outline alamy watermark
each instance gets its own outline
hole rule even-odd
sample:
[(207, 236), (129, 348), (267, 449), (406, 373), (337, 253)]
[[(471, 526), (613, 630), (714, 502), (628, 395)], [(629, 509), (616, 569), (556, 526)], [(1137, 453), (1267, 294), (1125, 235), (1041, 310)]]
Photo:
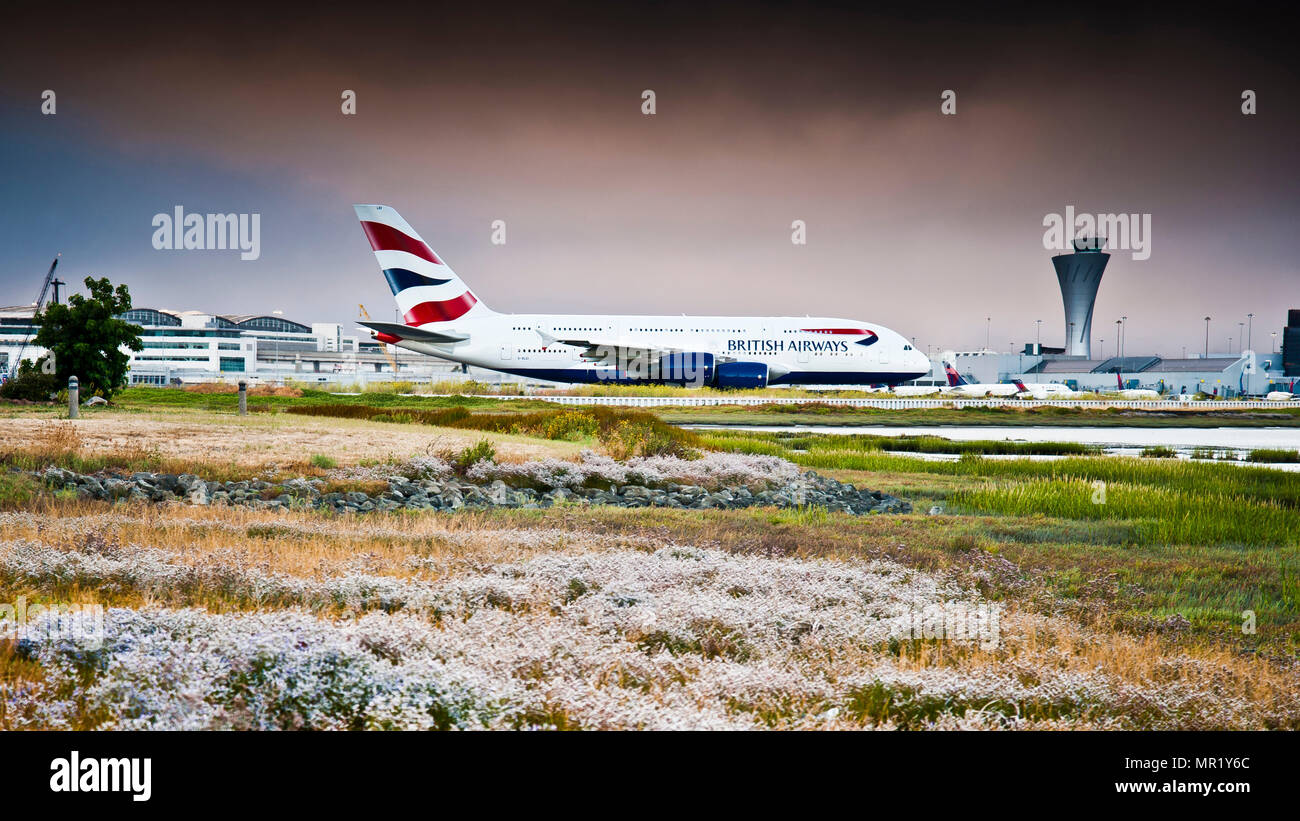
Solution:
[(82, 757), (78, 750), (72, 750), (67, 757), (55, 757), (50, 764), (51, 775), (49, 784), (50, 792), (114, 792), (131, 794), (133, 802), (148, 802), (152, 796), (151, 781), (152, 758), (110, 758)]
[(153, 217), (152, 225), (155, 229), (152, 238), (152, 246), (158, 250), (239, 250), (241, 260), (257, 260), (260, 256), (260, 213), (236, 213), (185, 213), (183, 206), (176, 205), (172, 213), (158, 213)]
[(891, 636), (900, 639), (923, 640), (939, 640), (978, 644), (985, 651), (995, 650), (1001, 643), (1001, 606), (993, 603), (948, 602), (932, 604), (906, 612), (893, 620)]
[(1112, 214), (1098, 214), (1076, 213), (1074, 205), (1067, 205), (1064, 214), (1046, 213), (1042, 223), (1047, 229), (1043, 236), (1044, 249), (1064, 252), (1072, 250), (1074, 240), (1105, 240), (1106, 250), (1130, 250), (1132, 260), (1141, 261), (1149, 259), (1151, 252), (1152, 215), (1148, 213)]
[(23, 641), (68, 641), (85, 650), (95, 650), (102, 646), (105, 634), (104, 607), (99, 604), (71, 603), (29, 604), (25, 596), (19, 596), (15, 603), (0, 603), (0, 639)]

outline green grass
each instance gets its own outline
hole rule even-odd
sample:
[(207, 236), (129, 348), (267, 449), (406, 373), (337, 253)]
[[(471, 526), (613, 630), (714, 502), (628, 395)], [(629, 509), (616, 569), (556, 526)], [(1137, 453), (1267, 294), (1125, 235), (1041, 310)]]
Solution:
[[(1083, 409), (1054, 406), (1016, 407), (923, 408), (902, 411), (871, 408), (849, 408), (810, 401), (804, 404), (755, 406), (735, 405), (699, 407), (677, 406), (647, 409), (664, 421), (675, 424), (763, 424), (908, 426), (927, 425), (1210, 427), (1233, 426), (1300, 426), (1300, 408), (1257, 410), (1186, 410), (1172, 413), (1115, 409)], [(460, 407), (517, 414), (555, 406), (541, 400), (505, 400), (481, 396), (403, 396), (398, 389), (417, 386), (395, 382), (381, 390), (367, 390), (351, 396), (303, 386), (301, 397), (249, 396), (251, 411), (270, 411), (305, 405), (361, 405), (394, 409), (429, 410)], [(237, 394), (206, 394), (172, 388), (132, 387), (115, 396), (113, 403), (116, 408), (151, 411), (165, 408), (201, 410), (236, 413)], [(699, 391), (673, 387), (656, 389), (622, 386), (592, 386), (589, 393), (603, 395), (714, 396), (721, 399), (756, 395), (808, 397), (810, 392), (769, 389), (762, 391)], [(815, 396), (851, 396), (856, 392), (846, 391)], [(438, 385), (439, 390), (452, 390), (450, 385)]]
[(1263, 502), (1229, 492), (1189, 493), (1158, 486), (1084, 481), (1080, 479), (1033, 479), (958, 491), (951, 500), (955, 508), (971, 512), (1021, 516), (1039, 515), (1067, 519), (1108, 519), (1126, 521), (1133, 526), (1133, 538), (1139, 544), (1230, 545), (1274, 546), (1279, 548), (1300, 546), (1300, 513), (1273, 502)]
[(1248, 454), (1247, 461), (1261, 463), (1300, 463), (1300, 451), (1284, 449), (1255, 449)]
[[(493, 408), (508, 412), (512, 409), (527, 410), (555, 406), (540, 401), (516, 400), (460, 396), (403, 396), (396, 392), (365, 391), (357, 395), (347, 395), (303, 387), (301, 396), (249, 396), (248, 403), (250, 411), (270, 411), (299, 406), (322, 405), (346, 406), (353, 405), (391, 409), (429, 410), (448, 408)], [(121, 409), (152, 411), (162, 409), (192, 409), (237, 413), (238, 401), (236, 393), (200, 393), (171, 388), (133, 387), (121, 392), (113, 401), (114, 406)]]
[(1176, 411), (1133, 410), (1117, 408), (1077, 408), (1057, 406), (971, 406), (958, 409), (949, 407), (898, 410), (844, 407), (814, 402), (794, 405), (667, 407), (649, 409), (666, 421), (676, 424), (840, 426), (880, 426), (891, 427), (955, 425), (968, 426), (1143, 427), (1300, 427), (1300, 408), (1202, 410), (1195, 407)]
[(24, 507), (31, 503), (37, 492), (37, 483), (30, 477), (5, 471), (0, 474), (0, 510), (9, 510)]
[(1149, 446), (1143, 448), (1140, 453), (1141, 456), (1147, 458), (1175, 458), (1177, 454), (1173, 448), (1162, 446)]
[(725, 431), (700, 433), (701, 441), (717, 449), (782, 456), (791, 451), (844, 450), (859, 452), (876, 452), (883, 451), (917, 453), (1011, 455), (1082, 455), (1102, 452), (1102, 447), (1072, 442), (1032, 442), (1001, 440), (954, 440), (932, 435), (910, 435), (892, 436), (877, 434), (836, 435), (774, 432)]
[(1098, 481), (1168, 489), (1191, 495), (1209, 496), (1222, 493), (1260, 502), (1272, 502), (1291, 510), (1300, 509), (1300, 474), (1259, 467), (1244, 467), (1198, 462), (1157, 460), (1108, 456), (1066, 458), (1050, 461), (1034, 461), (1025, 459), (993, 460), (967, 457), (955, 462), (938, 462), (891, 454), (819, 449), (803, 453), (791, 453), (788, 457), (797, 464), (814, 469), (904, 473), (927, 473), (985, 479), (1041, 479)]

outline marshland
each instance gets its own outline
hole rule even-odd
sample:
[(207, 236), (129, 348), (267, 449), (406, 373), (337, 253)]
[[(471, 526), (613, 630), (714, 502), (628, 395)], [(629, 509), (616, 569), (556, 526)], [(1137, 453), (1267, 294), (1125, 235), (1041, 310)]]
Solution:
[[(1107, 455), (1071, 442), (978, 441), (679, 428), (681, 408), (650, 412), (376, 392), (349, 396), (293, 390), (249, 398), (250, 416), (235, 415), (233, 394), (134, 388), (70, 423), (51, 405), (0, 408), (0, 603), (49, 606), (50, 616), (0, 626), (0, 728), (860, 729), (1029, 728), (1201, 729), (1300, 726), (1300, 528), (1300, 474), (1241, 464)], [(805, 472), (905, 499), (913, 512), (863, 516), (810, 505), (689, 508), (568, 501), (469, 508), (341, 513), (302, 506), (95, 499), (41, 479), (50, 466), (96, 476), (183, 475), (219, 482), (309, 482), (323, 490), (379, 496), (401, 482), (492, 477), (516, 488), (599, 481), (611, 489), (664, 483), (773, 493)], [(104, 607), (100, 642), (71, 635), (56, 610), (76, 602)], [(917, 458), (927, 453), (951, 453), (952, 462)], [(978, 620), (972, 634), (951, 627)]]

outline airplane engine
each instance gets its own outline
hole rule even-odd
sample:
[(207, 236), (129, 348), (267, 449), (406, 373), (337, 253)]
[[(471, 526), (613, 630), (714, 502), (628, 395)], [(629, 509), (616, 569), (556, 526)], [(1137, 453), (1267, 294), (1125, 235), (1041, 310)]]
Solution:
[(701, 352), (688, 352), (664, 355), (658, 359), (656, 371), (651, 377), (656, 381), (664, 383), (700, 387), (711, 383), (714, 377), (715, 359), (713, 353)]
[(762, 388), (767, 386), (769, 375), (768, 367), (765, 363), (751, 362), (729, 362), (717, 365), (714, 369), (714, 385), (719, 388), (734, 389)]

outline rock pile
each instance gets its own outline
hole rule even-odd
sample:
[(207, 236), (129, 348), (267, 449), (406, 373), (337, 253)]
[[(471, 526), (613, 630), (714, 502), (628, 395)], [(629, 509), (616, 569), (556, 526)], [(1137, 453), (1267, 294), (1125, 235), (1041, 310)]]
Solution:
[(633, 484), (543, 490), (511, 487), (501, 480), (478, 484), (461, 479), (388, 479), (388, 491), (372, 495), (362, 492), (324, 492), (322, 479), (296, 479), (275, 483), (257, 479), (225, 482), (206, 481), (195, 475), (139, 472), (126, 476), (81, 474), (52, 466), (35, 476), (52, 489), (70, 491), (90, 499), (238, 505), (262, 509), (293, 508), (331, 509), (340, 512), (506, 508), (543, 508), (559, 503), (607, 505), (626, 507), (712, 508), (735, 509), (757, 506), (787, 508), (809, 506), (853, 514), (910, 513), (912, 505), (895, 497), (832, 480), (810, 471), (782, 487), (754, 492), (739, 484), (711, 490), (697, 485), (665, 483), (655, 487)]

